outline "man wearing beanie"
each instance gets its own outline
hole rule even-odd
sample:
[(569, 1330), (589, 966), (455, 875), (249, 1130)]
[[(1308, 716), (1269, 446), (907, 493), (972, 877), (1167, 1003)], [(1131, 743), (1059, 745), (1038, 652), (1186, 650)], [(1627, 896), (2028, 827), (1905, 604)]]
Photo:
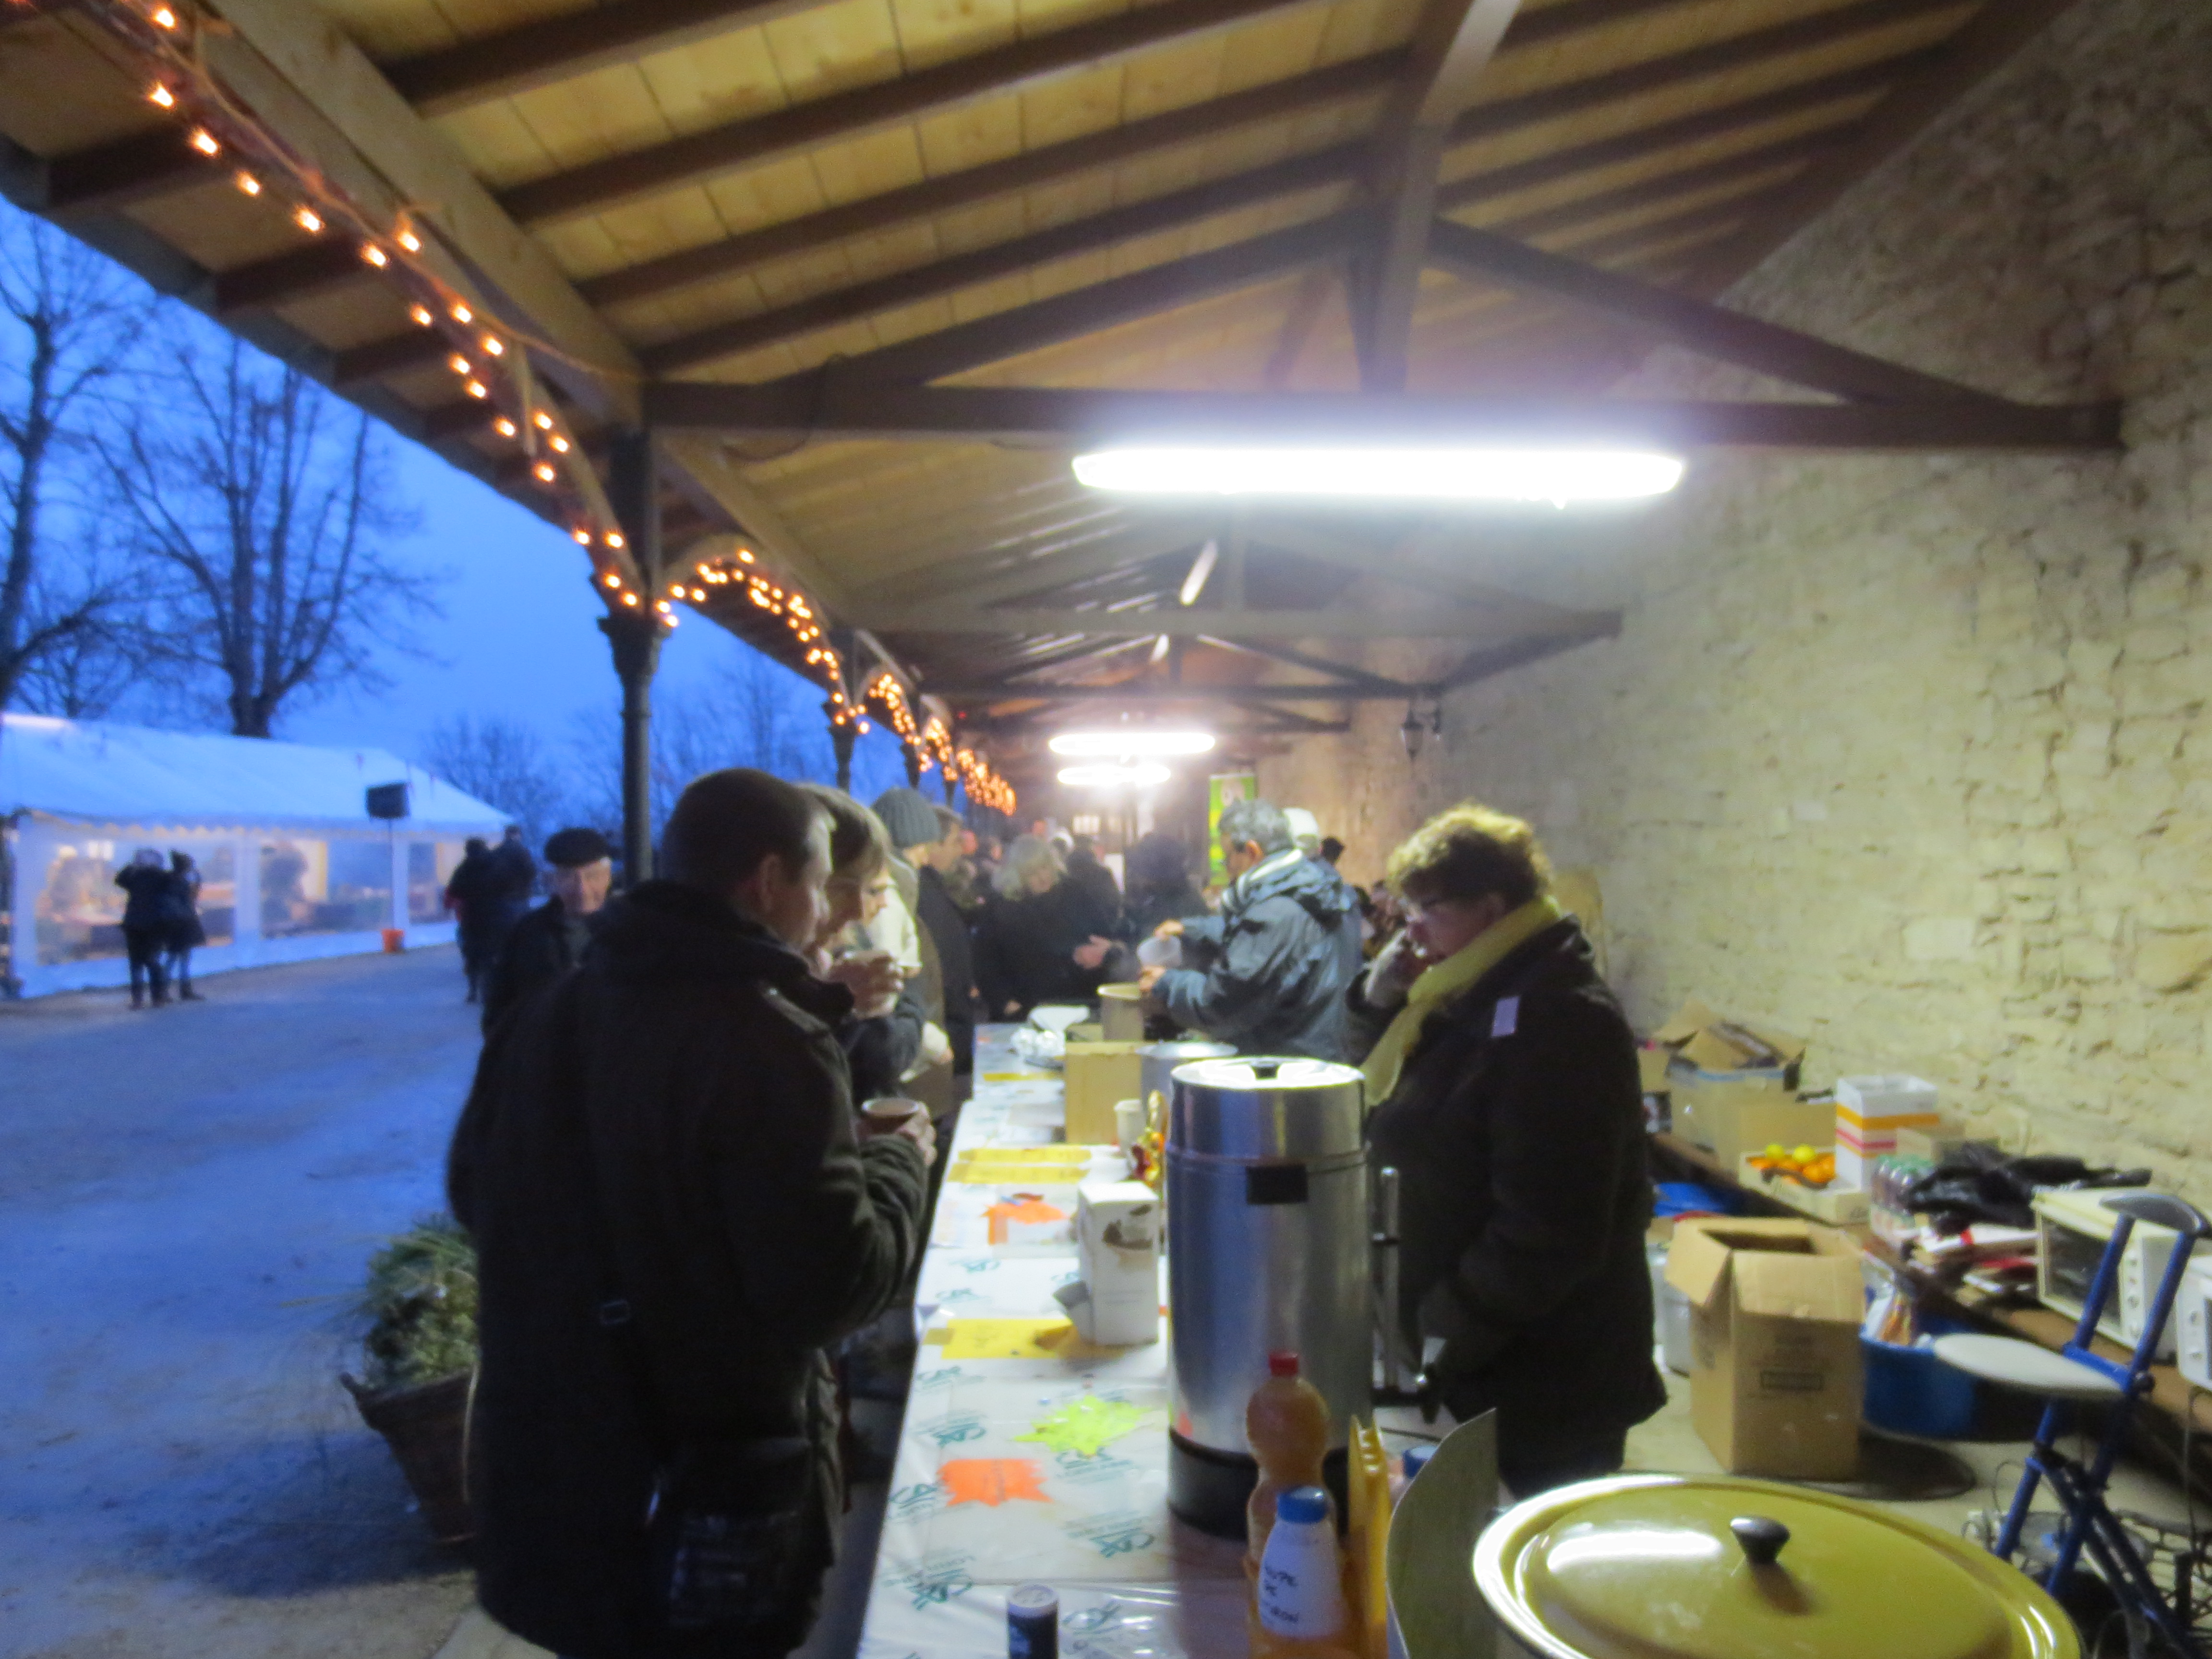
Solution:
[(535, 989), (558, 978), (580, 962), (611, 888), (612, 847), (600, 831), (587, 828), (567, 828), (550, 836), (544, 848), (550, 898), (515, 923), (487, 976), (483, 999), (483, 1028), (488, 1035), (501, 1018)]

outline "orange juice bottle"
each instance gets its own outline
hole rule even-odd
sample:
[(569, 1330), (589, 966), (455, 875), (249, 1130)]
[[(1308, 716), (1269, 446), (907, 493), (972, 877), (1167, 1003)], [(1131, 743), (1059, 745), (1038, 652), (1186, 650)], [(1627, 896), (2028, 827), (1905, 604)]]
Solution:
[[(1247, 1440), (1260, 1467), (1259, 1479), (1248, 1504), (1248, 1564), (1255, 1573), (1276, 1518), (1279, 1497), (1285, 1492), (1322, 1485), (1322, 1463), (1331, 1429), (1328, 1405), (1320, 1392), (1301, 1376), (1298, 1354), (1278, 1351), (1268, 1355), (1269, 1377), (1252, 1395), (1246, 1413)], [(1335, 1520), (1332, 1499), (1330, 1519)]]

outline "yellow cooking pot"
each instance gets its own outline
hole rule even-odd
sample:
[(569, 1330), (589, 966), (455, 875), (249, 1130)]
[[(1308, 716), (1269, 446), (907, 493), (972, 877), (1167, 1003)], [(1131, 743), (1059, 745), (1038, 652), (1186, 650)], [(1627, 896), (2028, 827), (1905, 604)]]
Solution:
[(2080, 1659), (2076, 1632), (2058, 1604), (2019, 1571), (1973, 1545), (1893, 1511), (1803, 1487), (1724, 1476), (1623, 1475), (1563, 1487), (1515, 1506), (1482, 1532), (1473, 1555), (1475, 1582), (1498, 1622), (1503, 1655), (1521, 1649), (1540, 1659)]

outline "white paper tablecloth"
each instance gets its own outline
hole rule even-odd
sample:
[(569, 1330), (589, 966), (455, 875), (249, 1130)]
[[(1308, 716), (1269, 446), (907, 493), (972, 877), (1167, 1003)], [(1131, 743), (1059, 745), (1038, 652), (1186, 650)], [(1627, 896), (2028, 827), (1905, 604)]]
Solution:
[[(916, 1300), (924, 1334), (902, 1429), (860, 1650), (861, 1659), (997, 1659), (1006, 1652), (1005, 1595), (1030, 1582), (1050, 1584), (1060, 1595), (1062, 1653), (1095, 1659), (1231, 1659), (1245, 1650), (1242, 1545), (1208, 1537), (1171, 1517), (1167, 1508), (1167, 1340), (1137, 1347), (1028, 1358), (948, 1358), (942, 1340), (955, 1318), (1042, 1319), (1063, 1316), (1052, 1291), (1077, 1274), (1072, 1238), (991, 1244), (988, 1210), (1017, 1194), (1034, 1194), (1073, 1217), (1075, 1187), (1025, 1179), (1003, 1186), (946, 1181)], [(1012, 1055), (1004, 1026), (979, 1032), (976, 1086), (945, 1156), (1054, 1143), (1061, 1120), (1059, 1075), (1030, 1072)], [(1088, 1392), (1140, 1409), (1139, 1426), (1089, 1457), (1023, 1439), (1043, 1418)], [(1091, 1160), (1092, 1174), (1118, 1179), (1127, 1167), (1109, 1148)]]

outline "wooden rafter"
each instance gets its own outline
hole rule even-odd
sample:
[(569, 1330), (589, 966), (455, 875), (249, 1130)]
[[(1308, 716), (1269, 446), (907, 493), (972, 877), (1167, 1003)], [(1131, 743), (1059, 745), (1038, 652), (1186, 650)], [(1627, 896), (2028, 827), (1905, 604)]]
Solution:
[(1436, 691), (1452, 690), (1601, 639), (1619, 636), (1620, 619), (1615, 616), (1610, 627), (1597, 626), (1584, 633), (1518, 640), (1495, 646), (1478, 647), (1443, 677)]
[(1376, 611), (1200, 608), (1098, 610), (996, 607), (936, 605), (879, 613), (862, 609), (869, 626), (890, 634), (1068, 634), (1104, 638), (1217, 637), (1228, 640), (1428, 637), (1476, 639), (1499, 645), (1516, 635), (1501, 628), (1494, 612), (1436, 605)]
[(1381, 208), (1382, 238), (1372, 252), (1355, 265), (1353, 320), (1363, 387), (1371, 392), (1403, 391), (1413, 321), (1441, 163), (1455, 122), (1473, 103), (1479, 81), (1506, 34), (1521, 0), (1427, 0), (1415, 27), (1409, 62), (1372, 136), (1371, 181)]
[(422, 115), (443, 115), (587, 74), (603, 67), (681, 47), (741, 27), (756, 27), (819, 3), (819, 0), (622, 0), (620, 3), (540, 18), (451, 46), (383, 64), (384, 74)]
[(1354, 176), (1363, 155), (1358, 145), (1340, 145), (1121, 207), (747, 317), (713, 325), (645, 349), (640, 355), (648, 372), (665, 374), (793, 338), (1061, 259), (1073, 258), (1214, 216), (1345, 182)]
[[(1401, 688), (1380, 689), (1296, 684), (1170, 684), (1144, 683), (1074, 685), (1024, 683), (1017, 685), (948, 679), (932, 684), (933, 694), (954, 702), (975, 703), (1033, 702), (1056, 703), (1107, 702), (1133, 704), (1256, 704), (1402, 700), (1407, 694)], [(1419, 689), (1425, 694), (1435, 688), (1424, 686)]]
[(925, 577), (860, 588), (854, 597), (863, 604), (898, 605), (926, 596), (951, 599), (967, 606), (980, 606), (1010, 599), (1054, 592), (1078, 582), (1146, 563), (1194, 546), (1201, 537), (1185, 526), (1137, 528), (1063, 552), (1030, 560), (1010, 570), (969, 575), (933, 566)]
[(1461, 276), (1538, 294), (1627, 323), (1697, 352), (1803, 386), (1856, 398), (1925, 403), (1948, 400), (2002, 402), (1990, 394), (1827, 343), (1805, 334), (1591, 264), (1547, 252), (1493, 233), (1439, 220), (1433, 228), (1429, 246), (1433, 261)]
[(1913, 404), (1714, 403), (1605, 399), (1494, 398), (1319, 393), (1276, 396), (1014, 387), (936, 387), (811, 374), (758, 386), (660, 383), (647, 390), (648, 417), (658, 424), (791, 436), (945, 439), (1065, 444), (1145, 436), (1159, 441), (1217, 441), (1224, 431), (1273, 441), (1618, 441), (1674, 447), (1821, 451), (1997, 451), (2063, 453), (2116, 449), (2118, 443), (2117, 404), (2033, 406), (1961, 399)]
[(1309, 112), (1379, 91), (1392, 82), (1404, 59), (1402, 51), (1375, 53), (1179, 109), (838, 205), (584, 280), (579, 289), (594, 305), (611, 306), (647, 299), (841, 241), (877, 235), (951, 212), (1182, 145), (1218, 138), (1260, 122)]
[(534, 226), (558, 222), (789, 155), (1084, 69), (1164, 43), (1231, 26), (1282, 7), (1296, 0), (1178, 0), (1099, 19), (763, 115), (749, 117), (574, 167), (505, 190), (500, 200), (520, 223)]
[(2018, 51), (2075, 3), (2077, 0), (1998, 0), (1983, 5), (1960, 30), (1924, 55), (1869, 115), (1853, 140), (1810, 167), (1738, 236), (1707, 254), (1686, 284), (1695, 294), (1717, 294), (1759, 262), (1887, 158), (1903, 149), (1948, 109), (2009, 61)]

